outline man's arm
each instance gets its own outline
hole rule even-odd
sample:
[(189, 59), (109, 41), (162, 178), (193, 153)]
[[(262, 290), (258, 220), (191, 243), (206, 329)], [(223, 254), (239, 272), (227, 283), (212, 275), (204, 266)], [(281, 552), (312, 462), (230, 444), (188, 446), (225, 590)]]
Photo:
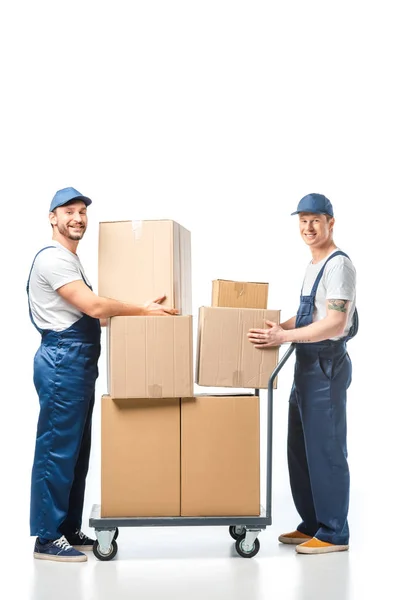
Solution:
[(160, 306), (160, 304), (165, 298), (165, 296), (159, 298), (152, 302), (141, 305), (127, 303), (112, 299), (98, 296), (81, 280), (77, 280), (62, 286), (56, 290), (61, 296), (61, 297), (82, 312), (93, 318), (104, 319), (114, 316), (132, 316), (168, 315), (178, 314), (174, 308)]
[(286, 342), (304, 343), (311, 342), (317, 342), (342, 335), (345, 329), (347, 322), (350, 301), (346, 300), (339, 300), (334, 299), (326, 301), (326, 306), (327, 312), (326, 317), (307, 326), (293, 329), (285, 332)]
[[(322, 341), (331, 338), (341, 336), (345, 329), (347, 322), (349, 308), (351, 303), (347, 300), (341, 300), (333, 299), (326, 302), (327, 314), (325, 318), (304, 327), (288, 329), (286, 329), (271, 321), (267, 321), (270, 329), (251, 329), (248, 334), (249, 341), (255, 344), (256, 348), (265, 348), (280, 345), (284, 343), (310, 343)], [(291, 319), (282, 325), (285, 325), (294, 319)]]
[(295, 315), (294, 317), (292, 317), (286, 321), (280, 324), (281, 328), (285, 330), (295, 329), (296, 317)]

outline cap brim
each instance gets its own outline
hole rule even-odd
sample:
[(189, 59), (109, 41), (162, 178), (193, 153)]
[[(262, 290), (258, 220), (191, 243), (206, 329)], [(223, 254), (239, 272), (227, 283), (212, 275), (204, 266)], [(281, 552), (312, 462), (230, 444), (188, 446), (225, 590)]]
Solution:
[(329, 213), (319, 210), (307, 209), (303, 209), (295, 212), (291, 213), (291, 216), (302, 213), (319, 214), (327, 214), (331, 216), (334, 216)]
[(69, 201), (74, 200), (82, 200), (85, 204), (87, 206), (91, 204), (92, 202), (93, 201), (89, 198), (84, 196), (77, 196), (73, 198)]

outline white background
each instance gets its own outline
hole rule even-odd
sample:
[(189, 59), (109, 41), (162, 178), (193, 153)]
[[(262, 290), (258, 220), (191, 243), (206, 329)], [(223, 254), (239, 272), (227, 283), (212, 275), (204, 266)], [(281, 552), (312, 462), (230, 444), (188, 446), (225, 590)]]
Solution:
[[(1, 90), (0, 101), (1, 286), (2, 392), (1, 464), (1, 515), (11, 523), (12, 536), (29, 536), (30, 471), (33, 457), (38, 404), (32, 380), (32, 360), (40, 339), (28, 318), (25, 284), (34, 253), (49, 241), (48, 206), (56, 190), (70, 185), (94, 199), (89, 211), (89, 229), (78, 250), (86, 271), (96, 290), (98, 225), (99, 220), (172, 218), (192, 231), (193, 313), (211, 301), (211, 281), (216, 278), (270, 282), (269, 308), (281, 309), (283, 320), (295, 314), (304, 270), (310, 256), (298, 233), (297, 218), (289, 216), (302, 196), (313, 191), (328, 195), (334, 206), (336, 218), (334, 241), (352, 257), (358, 276), (359, 336), (349, 344), (354, 379), (348, 396), (349, 456), (352, 478), (351, 525), (360, 536), (382, 532), (392, 521), (398, 472), (398, 350), (399, 328), (397, 286), (398, 267), (399, 145), (399, 41), (394, 2), (262, 2), (212, 1), (20, 2), (3, 2), (0, 11)], [(288, 486), (285, 445), (287, 400), (293, 371), (291, 362), (282, 373), (275, 399), (273, 517), (285, 530), (297, 524)], [(85, 524), (92, 504), (100, 500), (99, 401), (94, 414), (93, 452), (85, 506)], [(96, 397), (105, 392), (106, 380), (103, 354)]]

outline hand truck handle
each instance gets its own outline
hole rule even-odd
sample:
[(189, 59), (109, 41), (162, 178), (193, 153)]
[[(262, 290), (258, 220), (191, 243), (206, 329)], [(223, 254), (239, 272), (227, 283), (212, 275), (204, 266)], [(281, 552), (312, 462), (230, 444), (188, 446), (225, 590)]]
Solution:
[(271, 523), (272, 519), (271, 517), (272, 493), (272, 445), (273, 423), (273, 384), (276, 377), (295, 349), (295, 344), (292, 342), (282, 358), (278, 363), (271, 375), (269, 380), (268, 387), (267, 431), (267, 449), (266, 474), (267, 478), (266, 489), (266, 516)]

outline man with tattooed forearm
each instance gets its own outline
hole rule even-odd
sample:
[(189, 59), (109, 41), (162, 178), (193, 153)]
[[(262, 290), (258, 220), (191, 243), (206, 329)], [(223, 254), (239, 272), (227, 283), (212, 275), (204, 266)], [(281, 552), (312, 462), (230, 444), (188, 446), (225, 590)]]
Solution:
[(358, 314), (355, 306), (356, 294), (356, 273), (350, 258), (334, 244), (333, 237), (334, 218), (332, 205), (326, 197), (320, 194), (310, 194), (301, 199), (295, 212), (299, 217), (300, 234), (311, 251), (312, 259), (307, 268), (300, 297), (300, 305), (296, 315), (280, 325), (267, 321), (268, 329), (253, 329), (248, 332), (249, 341), (261, 350), (286, 343), (296, 343), (296, 358), (294, 380), (289, 402), (288, 439), (288, 462), (292, 496), (301, 521), (296, 530), (279, 536), (279, 542), (296, 545), (296, 551), (301, 554), (316, 554), (348, 550), (349, 544), (349, 529), (347, 519), (349, 503), (349, 470), (347, 461), (346, 426), (346, 393), (351, 381), (352, 369), (346, 346), (348, 340), (356, 335), (358, 327)]

